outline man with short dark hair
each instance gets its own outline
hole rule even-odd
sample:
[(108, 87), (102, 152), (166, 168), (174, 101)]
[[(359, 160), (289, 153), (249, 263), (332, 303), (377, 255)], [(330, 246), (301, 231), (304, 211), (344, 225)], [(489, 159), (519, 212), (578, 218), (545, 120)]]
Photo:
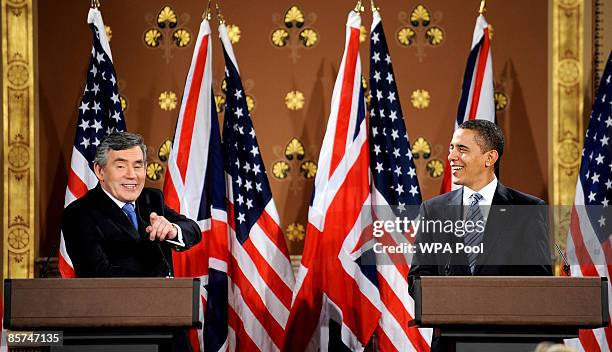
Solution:
[(193, 221), (165, 206), (162, 193), (158, 189), (144, 188), (146, 167), (146, 146), (141, 136), (126, 132), (110, 133), (98, 145), (94, 162), (94, 170), (99, 182), (97, 186), (89, 191), (84, 196), (73, 202), (64, 210), (62, 218), (62, 230), (65, 237), (66, 247), (73, 264), (77, 277), (143, 277), (172, 276), (172, 249), (179, 251), (186, 250), (201, 240), (201, 233), (197, 224)]
[[(447, 221), (464, 227), (459, 230), (434, 232), (421, 230), (417, 231), (416, 243), (435, 243), (450, 244), (451, 251), (434, 253), (419, 250), (420, 246), (415, 247), (417, 251), (413, 256), (409, 276), (409, 294), (414, 295), (414, 279), (419, 276), (446, 276), (451, 275), (498, 276), (552, 275), (547, 216), (547, 211), (543, 200), (504, 186), (498, 180), (495, 173), (504, 149), (504, 137), (500, 128), (494, 123), (484, 120), (471, 120), (463, 123), (454, 133), (449, 146), (448, 159), (450, 163), (453, 183), (463, 187), (423, 202), (419, 219)], [(447, 351), (444, 340), (435, 335), (432, 341), (432, 351)], [(466, 247), (478, 249), (473, 252), (465, 251)]]

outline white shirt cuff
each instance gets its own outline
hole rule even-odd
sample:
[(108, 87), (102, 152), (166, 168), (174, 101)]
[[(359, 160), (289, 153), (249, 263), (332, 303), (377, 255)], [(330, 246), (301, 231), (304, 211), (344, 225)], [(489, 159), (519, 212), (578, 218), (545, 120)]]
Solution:
[(167, 239), (166, 241), (170, 243), (181, 247), (185, 247), (185, 244), (183, 240), (182, 232), (181, 227), (173, 223), (172, 224), (177, 230), (177, 237), (173, 240)]

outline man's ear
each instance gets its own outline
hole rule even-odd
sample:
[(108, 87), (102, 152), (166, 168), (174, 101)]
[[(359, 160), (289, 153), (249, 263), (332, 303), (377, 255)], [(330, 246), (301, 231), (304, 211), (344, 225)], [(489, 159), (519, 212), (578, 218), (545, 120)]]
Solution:
[(97, 178), (101, 181), (103, 181), (103, 169), (98, 163), (94, 163), (94, 171), (96, 175)]
[(499, 155), (497, 151), (496, 150), (492, 150), (488, 152), (487, 153), (486, 165), (491, 167), (494, 165), (499, 158)]

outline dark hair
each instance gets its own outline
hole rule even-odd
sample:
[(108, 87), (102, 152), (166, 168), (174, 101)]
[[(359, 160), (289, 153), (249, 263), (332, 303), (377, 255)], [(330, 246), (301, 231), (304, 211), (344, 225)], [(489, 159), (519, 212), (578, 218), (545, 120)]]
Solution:
[(94, 163), (103, 167), (106, 165), (108, 157), (108, 152), (111, 150), (117, 151), (129, 149), (138, 146), (143, 151), (143, 157), (146, 163), (147, 148), (141, 135), (128, 132), (113, 132), (103, 138), (97, 148)]
[(493, 150), (497, 150), (499, 157), (495, 164), (496, 170), (499, 166), (499, 163), (503, 154), (505, 142), (502, 130), (493, 122), (486, 120), (480, 120), (477, 119), (473, 120), (468, 120), (463, 122), (459, 127), (461, 129), (473, 130), (477, 132), (475, 139), (476, 144), (478, 145), (483, 153)]

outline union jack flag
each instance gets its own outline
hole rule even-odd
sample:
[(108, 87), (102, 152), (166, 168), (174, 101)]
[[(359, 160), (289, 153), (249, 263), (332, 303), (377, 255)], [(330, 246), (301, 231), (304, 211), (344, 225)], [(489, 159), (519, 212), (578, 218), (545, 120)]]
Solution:
[[(585, 138), (579, 175), (577, 183), (574, 204), (571, 210), (570, 227), (567, 239), (567, 249), (568, 259), (571, 264), (571, 275), (580, 277), (585, 276), (610, 277), (612, 270), (612, 240), (610, 236), (612, 232), (612, 213), (608, 205), (612, 200), (612, 148), (610, 138), (612, 134), (612, 52), (611, 52), (595, 99)], [(608, 327), (591, 330), (580, 330), (579, 339), (568, 340), (565, 342), (580, 351), (609, 351), (612, 346), (612, 328), (609, 324)], [(610, 282), (608, 280), (608, 300), (612, 299)]]
[[(117, 77), (113, 66), (110, 48), (101, 14), (98, 9), (91, 8), (88, 15), (88, 23), (93, 35), (93, 43), (83, 96), (80, 102), (75, 139), (73, 147), (64, 207), (84, 195), (90, 189), (94, 188), (98, 182), (93, 169), (93, 163), (98, 145), (103, 137), (115, 131), (126, 131), (126, 126), (117, 86)], [(74, 267), (68, 254), (62, 233), (60, 241), (59, 268), (61, 276), (65, 278), (75, 277)]]
[(220, 24), (219, 29), (225, 61), (226, 98), (223, 129), (223, 151), (228, 210), (229, 237), (227, 247), (229, 252), (227, 265), (228, 295), (228, 345), (232, 350), (247, 351), (278, 351), (282, 346), (291, 303), (294, 277), (284, 236), (280, 226), (280, 221), (273, 199), (252, 121), (248, 110), (246, 96), (241, 80), (237, 63), (225, 24)]
[[(476, 21), (470, 53), (467, 62), (462, 85), (462, 92), (458, 108), (457, 116), (455, 124), (455, 130), (462, 123), (467, 120), (482, 119), (495, 122), (495, 110), (493, 76), (493, 67), (490, 40), (489, 26), (483, 15), (479, 15)], [(446, 159), (444, 174), (442, 183), (440, 193), (445, 193), (450, 191), (452, 187), (459, 187), (455, 185), (451, 185), (451, 174), (449, 161)]]
[[(409, 140), (402, 112), (391, 59), (384, 32), (381, 17), (379, 11), (374, 11), (370, 39), (370, 127), (369, 131), (372, 180), (372, 207), (376, 219), (394, 220), (395, 215), (416, 218), (419, 206), (422, 200)], [(408, 292), (408, 277), (410, 258), (393, 258), (389, 257), (379, 261), (378, 270), (378, 283), (381, 299), (381, 317), (377, 331), (378, 343), (380, 351), (428, 351), (432, 333), (431, 329), (408, 328), (408, 324), (414, 317), (414, 302)], [(394, 241), (389, 235), (378, 239)], [(407, 240), (399, 238), (392, 246)], [(382, 257), (389, 254), (377, 254)], [(393, 207), (398, 214), (392, 212)]]
[(359, 55), (359, 43), (361, 19), (357, 12), (351, 11), (347, 19), (345, 48), (332, 96), (331, 109), (319, 159), (314, 191), (308, 214), (308, 224), (305, 247), (295, 287), (284, 350), (361, 350), (367, 344), (378, 324), (380, 317), (380, 303), (375, 265), (362, 265), (370, 251), (365, 250), (361, 238), (365, 230), (371, 226), (369, 149), (365, 113), (364, 93), (361, 83), (361, 65)]

